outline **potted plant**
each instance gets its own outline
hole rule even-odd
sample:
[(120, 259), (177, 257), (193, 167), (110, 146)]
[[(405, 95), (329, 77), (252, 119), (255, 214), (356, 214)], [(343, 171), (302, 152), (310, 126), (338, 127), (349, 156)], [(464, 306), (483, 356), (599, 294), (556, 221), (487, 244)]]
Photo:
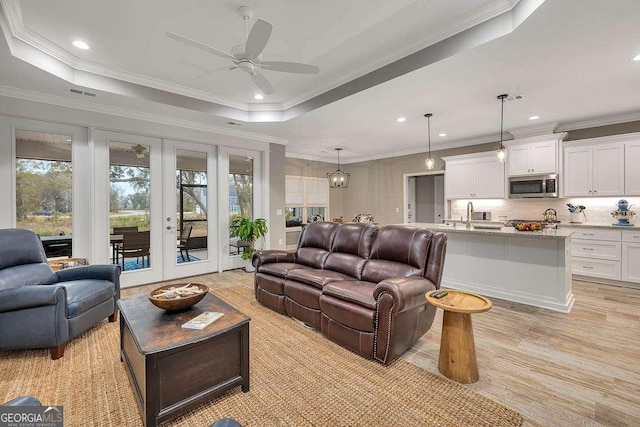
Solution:
[[(265, 236), (268, 230), (267, 225), (267, 220), (262, 218), (253, 219), (242, 217), (235, 217), (232, 222), (234, 233), (240, 240), (247, 242), (249, 246), (242, 254), (242, 259), (250, 261), (255, 251), (255, 241)], [(249, 266), (244, 268), (248, 271), (250, 271), (252, 267), (250, 262)]]

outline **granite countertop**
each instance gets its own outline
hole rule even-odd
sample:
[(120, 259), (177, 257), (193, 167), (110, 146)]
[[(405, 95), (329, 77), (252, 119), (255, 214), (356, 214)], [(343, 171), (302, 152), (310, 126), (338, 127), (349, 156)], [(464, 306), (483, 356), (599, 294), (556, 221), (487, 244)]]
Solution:
[[(613, 218), (612, 222), (608, 223), (600, 222), (602, 223), (597, 222), (577, 223), (558, 223), (558, 227), (564, 228), (568, 227), (583, 228), (594, 228), (615, 229), (619, 229), (623, 230), (628, 229), (633, 230), (639, 228), (636, 224), (632, 226), (621, 226), (613, 225)], [(633, 224), (637, 221), (633, 221)]]
[(455, 223), (448, 223), (452, 225), (429, 223), (412, 223), (404, 225), (410, 225), (415, 226), (433, 231), (449, 233), (467, 233), (484, 235), (533, 238), (547, 238), (564, 239), (570, 236), (573, 232), (569, 230), (555, 229), (544, 229), (540, 231), (518, 231), (512, 227), (503, 227), (499, 229), (486, 229), (474, 228), (473, 225), (470, 229), (466, 229), (465, 224)]

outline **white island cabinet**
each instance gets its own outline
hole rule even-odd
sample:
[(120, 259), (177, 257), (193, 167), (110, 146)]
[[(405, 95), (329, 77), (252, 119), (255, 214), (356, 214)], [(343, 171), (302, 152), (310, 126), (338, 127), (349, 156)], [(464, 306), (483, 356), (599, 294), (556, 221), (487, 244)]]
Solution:
[(464, 224), (458, 224), (455, 228), (438, 224), (414, 223), (413, 225), (437, 232), (445, 232), (448, 236), (448, 240), (441, 287), (465, 290), (487, 296), (563, 312), (570, 312), (574, 301), (571, 278), (571, 231), (561, 229), (532, 232), (520, 232), (511, 227), (498, 230), (476, 229), (466, 229)]

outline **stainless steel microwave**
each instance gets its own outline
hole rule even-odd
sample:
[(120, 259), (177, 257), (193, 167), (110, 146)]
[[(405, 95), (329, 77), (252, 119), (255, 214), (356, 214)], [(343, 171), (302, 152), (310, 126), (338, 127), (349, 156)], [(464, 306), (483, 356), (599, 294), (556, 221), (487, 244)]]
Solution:
[(524, 176), (509, 178), (509, 198), (558, 198), (558, 178), (557, 174), (548, 174), (546, 175)]

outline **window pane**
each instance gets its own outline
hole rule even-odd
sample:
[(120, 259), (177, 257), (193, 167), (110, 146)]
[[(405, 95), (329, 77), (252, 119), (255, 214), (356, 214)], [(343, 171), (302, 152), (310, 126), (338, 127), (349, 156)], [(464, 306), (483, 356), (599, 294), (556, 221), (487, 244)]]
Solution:
[(300, 207), (287, 207), (285, 212), (286, 218), (286, 227), (292, 227), (301, 226), (302, 224), (303, 209), (300, 205)]
[(151, 266), (150, 241), (150, 217), (149, 213), (150, 199), (150, 183), (149, 146), (112, 141), (110, 141), (110, 216), (112, 263), (120, 264), (125, 271), (147, 268)]
[(16, 130), (16, 227), (31, 229), (42, 237), (47, 257), (72, 256), (72, 151), (72, 136), (23, 130)]
[(229, 193), (230, 255), (238, 255), (248, 247), (244, 242), (240, 241), (235, 235), (235, 231), (232, 225), (234, 218), (239, 217), (253, 218), (253, 158), (248, 156), (229, 155)]
[(176, 263), (190, 262), (207, 259), (208, 255), (207, 222), (207, 153), (183, 150), (176, 150), (176, 157), (177, 161), (176, 174), (177, 207), (176, 205), (177, 230), (178, 252)]

